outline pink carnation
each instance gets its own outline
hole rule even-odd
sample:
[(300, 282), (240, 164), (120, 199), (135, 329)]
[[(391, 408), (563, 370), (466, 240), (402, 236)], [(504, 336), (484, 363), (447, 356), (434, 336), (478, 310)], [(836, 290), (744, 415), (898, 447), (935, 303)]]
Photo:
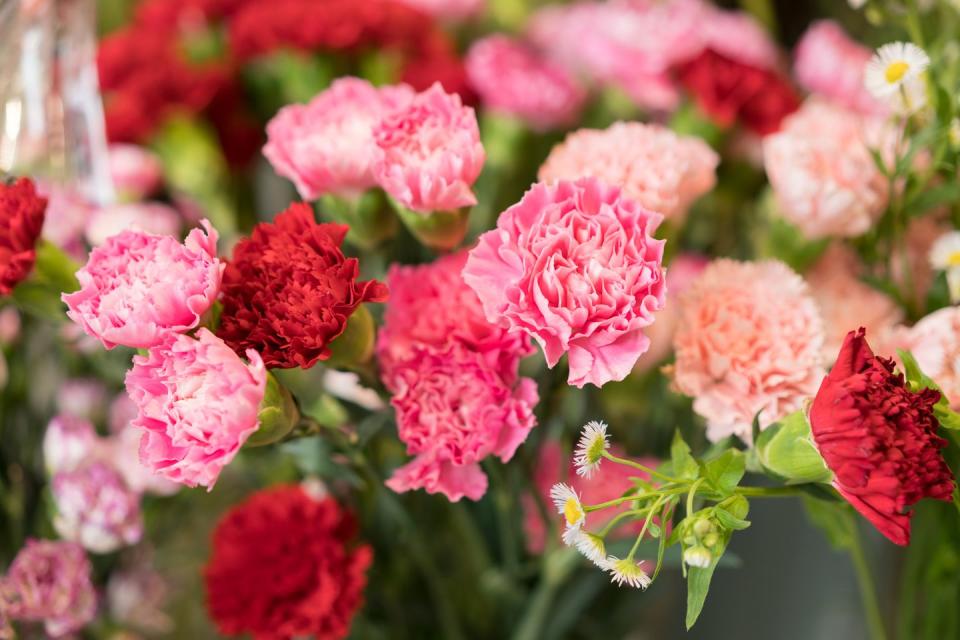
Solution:
[(373, 169), (377, 181), (384, 190), (406, 208), (417, 212), (450, 211), (476, 204), (476, 198), (471, 189), (483, 166), (485, 155), (474, 110), (462, 105), (459, 95), (446, 93), (438, 82), (416, 96), (406, 105), (388, 114), (374, 129), (374, 138), (381, 154)]
[(160, 188), (163, 177), (163, 168), (158, 157), (148, 149), (137, 145), (117, 143), (110, 145), (108, 157), (110, 173), (115, 187), (121, 200), (130, 201), (137, 201), (142, 200), (153, 194)]
[(798, 81), (803, 88), (861, 113), (883, 115), (888, 109), (871, 95), (864, 85), (865, 66), (873, 54), (871, 50), (850, 39), (837, 23), (829, 20), (821, 20), (812, 24), (803, 35), (794, 52), (794, 70)]
[(718, 156), (702, 139), (677, 135), (662, 125), (618, 122), (604, 130), (582, 129), (568, 135), (564, 142), (556, 146), (540, 168), (538, 176), (541, 181), (573, 180), (591, 176), (623, 189), (623, 193), (646, 208), (659, 213), (668, 219), (682, 220), (692, 202), (711, 189), (716, 183), (715, 171), (719, 161)]
[(927, 315), (906, 332), (906, 338), (902, 346), (913, 354), (922, 371), (936, 382), (954, 410), (960, 410), (960, 308), (951, 306), (944, 308)]
[(429, 493), (443, 493), (453, 502), (465, 497), (476, 501), (486, 492), (487, 479), (479, 464), (482, 459), (492, 455), (508, 462), (536, 423), (532, 408), (538, 400), (536, 384), (526, 377), (515, 384), (509, 384), (485, 361), (484, 356), (455, 344), (443, 351), (424, 349), (414, 353), (408, 366), (399, 368), (391, 380), (392, 403), (397, 412), (398, 433), (414, 460), (396, 470), (386, 485), (397, 492), (423, 488)]
[(83, 234), (86, 223), (95, 207), (79, 194), (60, 186), (43, 184), (38, 186), (38, 190), (49, 199), (42, 231), (42, 237), (74, 258), (83, 260), (87, 252), (83, 240)]
[(173, 481), (192, 486), (202, 485), (212, 488), (223, 467), (231, 461), (249, 436), (257, 429), (259, 406), (265, 392), (266, 370), (260, 357), (253, 349), (246, 352), (249, 364), (244, 363), (224, 342), (205, 328), (201, 328), (194, 338), (182, 335), (168, 337), (165, 343), (152, 348), (147, 356), (134, 356), (133, 367), (126, 375), (127, 392), (137, 405), (139, 413), (133, 425), (144, 430), (140, 451), (141, 461), (155, 472)]
[(106, 457), (111, 461), (112, 465), (121, 476), (128, 487), (135, 492), (163, 496), (173, 495), (179, 491), (181, 485), (157, 473), (140, 459), (140, 449), (143, 434), (141, 430), (130, 424), (103, 441), (102, 449)]
[(413, 98), (413, 90), (405, 85), (377, 88), (361, 78), (345, 77), (339, 79), (305, 105), (296, 104), (284, 107), (267, 125), (268, 141), (262, 151), (279, 175), (292, 180), (303, 200), (314, 200), (327, 193), (350, 197), (376, 185), (372, 170), (379, 153), (373, 137), (373, 130), (387, 112), (408, 103)]
[(54, 417), (49, 423), (45, 432), (42, 446), (44, 461), (47, 470), (51, 475), (64, 471), (72, 471), (86, 463), (93, 457), (99, 447), (99, 440), (94, 427), (87, 419), (78, 417), (68, 414), (62, 414)]
[(482, 12), (488, 0), (400, 0), (401, 3), (444, 21), (462, 21), (476, 16)]
[(707, 419), (707, 435), (714, 442), (734, 434), (749, 442), (755, 417), (763, 428), (802, 406), (804, 401), (815, 394), (823, 376), (819, 363), (824, 336), (821, 317), (805, 282), (784, 264), (774, 261), (752, 263), (721, 259), (712, 263), (680, 299), (680, 321), (674, 340), (676, 355), (674, 378), (678, 390), (694, 398), (694, 410)]
[(505, 328), (488, 321), (476, 293), (464, 282), (461, 272), (468, 259), (465, 251), (440, 258), (432, 263), (418, 266), (391, 266), (386, 281), (390, 294), (382, 327), (378, 335), (377, 355), (384, 380), (389, 380), (398, 367), (409, 362), (425, 349), (445, 350), (452, 342), (479, 354), (509, 384), (516, 379), (519, 360), (531, 352), (529, 339), (521, 332), (510, 332)]
[(885, 209), (888, 199), (888, 180), (876, 165), (869, 149), (877, 146), (885, 136), (880, 123), (865, 119), (858, 114), (824, 102), (808, 99), (797, 112), (786, 118), (780, 131), (763, 139), (765, 168), (782, 215), (811, 239), (833, 236), (847, 237), (860, 235), (868, 231)]
[(95, 421), (102, 416), (106, 408), (107, 391), (103, 382), (95, 378), (72, 378), (64, 381), (57, 390), (56, 399), (57, 410), (61, 413)]
[(54, 526), (62, 538), (80, 543), (85, 548), (96, 553), (107, 553), (138, 543), (143, 533), (143, 524), (140, 506), (140, 496), (126, 485), (122, 477), (114, 470), (102, 462), (94, 462), (75, 470), (58, 473), (53, 478), (51, 486), (57, 513), (54, 519)]
[(650, 344), (642, 330), (653, 322), (655, 312), (663, 307), (666, 291), (662, 263), (664, 242), (651, 237), (662, 218), (594, 178), (585, 178), (575, 182), (561, 181), (552, 185), (537, 183), (518, 202), (500, 215), (496, 229), (483, 234), (470, 254), (463, 273), (465, 281), (477, 292), (488, 320), (531, 335), (542, 347), (549, 367), (553, 367), (564, 353), (569, 353), (569, 383), (581, 387), (588, 382), (600, 386), (611, 380), (623, 380)]
[(780, 54), (777, 46), (763, 26), (751, 14), (740, 11), (728, 11), (711, 8), (703, 18), (700, 33), (704, 46), (734, 61), (753, 67), (763, 69), (776, 69), (779, 65)]
[(133, 230), (161, 236), (175, 236), (179, 234), (181, 226), (181, 216), (177, 210), (165, 204), (159, 203), (141, 203), (140, 202), (114, 205), (92, 210), (86, 224), (85, 235), (88, 242), (93, 246), (103, 245), (108, 239), (127, 230)]
[(504, 35), (491, 35), (477, 41), (471, 46), (465, 61), (467, 76), (472, 87), (480, 96), (484, 106), (496, 112), (519, 118), (534, 129), (542, 131), (570, 124), (576, 120), (586, 98), (586, 94), (564, 67), (540, 57), (524, 43)]
[(171, 236), (159, 236), (133, 231), (122, 232), (91, 252), (87, 264), (76, 273), (81, 286), (79, 291), (61, 296), (69, 308), (68, 316), (83, 328), (88, 335), (98, 338), (108, 350), (118, 345), (140, 348), (147, 348), (160, 344), (171, 334), (192, 329), (198, 325), (201, 317), (215, 301), (219, 291), (223, 267), (216, 255), (217, 234), (207, 221), (202, 221), (207, 233), (195, 228), (182, 245)]

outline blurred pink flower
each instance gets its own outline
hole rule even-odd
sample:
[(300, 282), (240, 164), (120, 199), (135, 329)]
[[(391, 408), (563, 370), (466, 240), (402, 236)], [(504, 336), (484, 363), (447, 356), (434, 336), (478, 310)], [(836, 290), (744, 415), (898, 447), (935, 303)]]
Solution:
[(57, 390), (56, 401), (57, 409), (60, 413), (95, 421), (102, 416), (106, 409), (107, 391), (103, 382), (95, 378), (71, 378), (62, 382)]
[(47, 426), (42, 445), (45, 467), (51, 475), (61, 472), (72, 471), (89, 462), (97, 452), (100, 440), (93, 426), (87, 419), (68, 414), (61, 414), (54, 417)]
[(91, 210), (85, 229), (85, 237), (92, 246), (101, 246), (110, 238), (126, 230), (142, 231), (149, 234), (177, 236), (180, 231), (182, 218), (177, 210), (165, 204), (159, 203), (137, 203), (118, 204)]
[(0, 310), (0, 346), (4, 346), (9, 345), (16, 341), (20, 334), (21, 324), (20, 314), (16, 307), (12, 306), (6, 306)]
[(763, 26), (751, 14), (741, 11), (727, 11), (711, 7), (702, 18), (700, 34), (704, 46), (730, 59), (743, 64), (762, 69), (778, 69), (780, 61), (780, 53), (777, 46)]
[(400, 0), (401, 3), (419, 10), (427, 14), (444, 21), (456, 22), (475, 17), (484, 10), (487, 0)]
[(142, 631), (159, 635), (168, 634), (174, 630), (174, 621), (164, 610), (170, 598), (171, 592), (170, 585), (154, 567), (148, 554), (139, 553), (140, 548), (133, 551), (133, 560), (126, 556), (120, 570), (111, 571), (105, 594), (111, 618), (116, 621)]
[(84, 329), (87, 334), (97, 338), (109, 349), (117, 345), (146, 348), (159, 344), (170, 334), (188, 330), (198, 326), (201, 317), (214, 302), (219, 292), (223, 266), (216, 256), (217, 233), (206, 220), (202, 222), (207, 234), (199, 229), (192, 230), (182, 246), (171, 236), (159, 236), (133, 231), (122, 232), (91, 252), (87, 264), (76, 273), (81, 286), (79, 291), (61, 296), (69, 308), (67, 315)]
[(451, 211), (476, 204), (476, 198), (471, 189), (482, 169), (485, 157), (474, 109), (462, 105), (459, 95), (446, 93), (438, 82), (419, 93), (406, 105), (389, 113), (374, 129), (374, 139), (382, 154), (374, 165), (373, 171), (379, 185), (392, 197), (405, 207), (416, 212)]
[(470, 351), (455, 343), (443, 351), (427, 349), (414, 352), (409, 363), (399, 368), (391, 379), (392, 403), (397, 412), (398, 435), (415, 459), (396, 470), (386, 485), (397, 492), (423, 488), (429, 493), (443, 493), (453, 502), (465, 497), (476, 501), (486, 492), (487, 479), (479, 464), (482, 459), (492, 455), (508, 462), (536, 423), (532, 410), (538, 399), (536, 384), (525, 377), (515, 384), (506, 382), (484, 359), (482, 354)]
[(501, 34), (494, 34), (475, 41), (467, 54), (465, 62), (467, 75), (472, 88), (478, 93), (484, 106), (490, 110), (520, 119), (533, 129), (542, 131), (571, 124), (576, 121), (587, 95), (564, 67), (542, 58), (523, 42)]
[(94, 462), (72, 471), (63, 471), (54, 475), (51, 484), (52, 493), (56, 509), (54, 526), (61, 537), (78, 543), (94, 553), (108, 553), (139, 542), (143, 533), (143, 522), (140, 507), (140, 495), (127, 486), (123, 479), (114, 469), (102, 462)]
[(584, 177), (595, 177), (609, 185), (620, 187), (624, 195), (635, 200), (642, 206), (671, 220), (682, 221), (690, 204), (714, 186), (719, 157), (701, 138), (679, 136), (662, 125), (618, 122), (603, 130), (581, 129), (569, 134), (563, 142), (555, 147), (539, 169), (538, 177), (540, 181), (574, 180)]
[(111, 463), (113, 467), (122, 477), (127, 486), (134, 492), (162, 496), (170, 496), (180, 491), (181, 485), (165, 477), (143, 462), (140, 457), (140, 451), (143, 432), (131, 424), (103, 440), (102, 449), (106, 457)]
[(109, 146), (109, 168), (113, 183), (119, 197), (123, 201), (140, 201), (154, 194), (160, 188), (163, 178), (163, 168), (158, 156), (148, 149), (134, 144), (116, 143)]
[(834, 236), (845, 237), (858, 236), (868, 231), (885, 209), (888, 199), (888, 180), (876, 165), (870, 151), (871, 147), (883, 149), (887, 135), (881, 122), (871, 120), (837, 106), (809, 98), (797, 112), (786, 118), (780, 131), (763, 138), (765, 168), (782, 215), (811, 239)]
[(427, 349), (442, 350), (454, 343), (479, 354), (506, 382), (512, 384), (515, 380), (520, 359), (532, 352), (529, 338), (520, 331), (512, 332), (487, 320), (477, 295), (466, 283), (461, 274), (468, 255), (463, 251), (439, 259), (429, 264), (414, 266), (393, 265), (388, 272), (387, 283), (390, 293), (382, 327), (378, 333), (377, 354), (382, 377), (388, 381), (397, 369)]
[(25, 545), (17, 554), (4, 577), (0, 579), (0, 591), (9, 595), (10, 599), (5, 612), (11, 619), (32, 622), (43, 622), (46, 633), (50, 638), (62, 638), (80, 630), (95, 618), (97, 606), (97, 595), (91, 580), (92, 567), (81, 546), (71, 542), (28, 539)]
[(838, 103), (843, 106), (865, 114), (885, 114), (888, 108), (872, 96), (864, 85), (864, 74), (866, 65), (874, 52), (850, 39), (839, 24), (830, 20), (822, 20), (814, 23), (804, 33), (794, 52), (794, 71), (799, 84), (806, 90)]
[(952, 306), (940, 309), (926, 316), (905, 332), (904, 340), (899, 346), (912, 352), (922, 371), (936, 382), (954, 410), (960, 410), (960, 308)]
[(184, 335), (168, 336), (165, 343), (151, 348), (147, 356), (135, 356), (126, 377), (127, 392), (138, 407), (139, 414), (133, 424), (144, 430), (140, 451), (141, 461), (156, 473), (187, 486), (203, 485), (212, 489), (223, 467), (231, 461), (249, 436), (257, 429), (259, 407), (265, 391), (266, 371), (260, 356), (253, 350), (246, 351), (249, 364), (245, 363), (220, 339), (204, 327), (196, 332), (196, 339)]
[(379, 151), (373, 139), (373, 129), (390, 110), (403, 106), (413, 98), (413, 90), (405, 84), (378, 88), (363, 79), (343, 76), (305, 105), (295, 104), (284, 107), (267, 125), (268, 140), (262, 151), (278, 174), (292, 180), (303, 200), (314, 200), (327, 193), (351, 198), (376, 184), (372, 170)]
[(496, 229), (483, 234), (470, 254), (462, 276), (479, 296), (487, 318), (514, 331), (525, 331), (542, 346), (548, 366), (553, 367), (564, 353), (570, 354), (568, 383), (580, 387), (590, 382), (598, 387), (612, 380), (622, 380), (650, 345), (642, 330), (653, 322), (655, 313), (663, 307), (666, 293), (662, 263), (664, 242), (651, 237), (662, 218), (622, 195), (620, 189), (603, 184), (593, 177), (572, 182), (562, 181), (552, 185), (537, 183), (518, 202), (500, 215)]
[(73, 258), (82, 259), (86, 254), (83, 238), (84, 228), (95, 207), (77, 193), (58, 186), (45, 184), (38, 186), (38, 190), (48, 198), (48, 206), (46, 211), (42, 233), (43, 238), (61, 249)]
[(734, 434), (749, 443), (755, 416), (763, 428), (802, 406), (804, 401), (815, 394), (824, 374), (819, 364), (824, 334), (819, 312), (805, 282), (785, 265), (777, 261), (747, 262), (720, 259), (711, 263), (680, 300), (680, 321), (674, 340), (676, 362), (673, 369), (675, 386), (681, 392), (694, 398), (694, 410), (707, 420), (707, 436), (714, 442)]

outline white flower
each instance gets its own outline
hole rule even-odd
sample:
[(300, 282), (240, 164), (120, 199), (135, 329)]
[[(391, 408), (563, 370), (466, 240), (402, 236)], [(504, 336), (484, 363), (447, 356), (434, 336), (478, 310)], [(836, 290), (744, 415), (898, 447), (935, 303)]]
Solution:
[(705, 568), (709, 567), (712, 561), (712, 554), (703, 546), (698, 545), (686, 549), (683, 553), (683, 561), (688, 565), (692, 567)]
[(611, 575), (611, 581), (615, 582), (620, 586), (627, 585), (636, 588), (646, 589), (651, 582), (651, 578), (644, 570), (641, 563), (635, 563), (631, 558), (619, 559), (613, 556), (609, 556), (606, 561)]
[(579, 476), (589, 478), (600, 465), (603, 453), (610, 447), (606, 430), (608, 425), (599, 421), (590, 421), (583, 428), (575, 453), (574, 462)]
[[(554, 503), (559, 514), (563, 515), (566, 521), (567, 526), (567, 530), (564, 534), (564, 540), (567, 544), (571, 544), (575, 530), (580, 528), (585, 521), (585, 514), (579, 497), (575, 490), (563, 483), (557, 483), (551, 489), (550, 496)], [(568, 542), (568, 533), (571, 539)]]
[(866, 5), (867, 0), (848, 0), (848, 3), (851, 8), (855, 10), (858, 10), (862, 8)]
[(932, 267), (945, 272), (951, 301), (955, 303), (960, 301), (960, 231), (951, 231), (939, 237), (931, 248), (929, 259)]
[(573, 541), (573, 546), (584, 556), (600, 568), (605, 570), (610, 569), (608, 565), (604, 540), (601, 536), (578, 529)]
[(912, 111), (924, 105), (926, 97), (922, 74), (931, 62), (924, 50), (912, 43), (894, 42), (881, 46), (868, 63), (865, 70), (864, 84), (873, 96), (890, 103), (901, 111)]

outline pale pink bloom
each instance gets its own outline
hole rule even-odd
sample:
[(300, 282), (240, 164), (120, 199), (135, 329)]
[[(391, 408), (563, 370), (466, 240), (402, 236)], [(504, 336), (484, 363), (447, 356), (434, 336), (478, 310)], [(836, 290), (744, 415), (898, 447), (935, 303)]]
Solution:
[(220, 339), (204, 327), (196, 332), (196, 339), (184, 335), (168, 336), (166, 343), (151, 348), (147, 356), (136, 355), (126, 377), (127, 392), (138, 407), (139, 413), (133, 425), (144, 430), (140, 452), (141, 462), (160, 475), (191, 487), (203, 484), (211, 490), (221, 471), (235, 456), (245, 441), (258, 427), (258, 411), (265, 392), (266, 370), (260, 357), (253, 349), (245, 352), (250, 364), (245, 363)]
[(453, 502), (465, 497), (477, 501), (486, 492), (487, 479), (479, 464), (486, 456), (496, 456), (506, 463), (536, 424), (533, 408), (539, 398), (534, 380), (524, 378), (515, 384), (508, 383), (480, 355), (454, 343), (444, 351), (427, 349), (415, 354), (408, 364), (399, 368), (391, 379), (392, 403), (397, 412), (398, 435), (415, 459), (396, 470), (386, 485), (397, 492), (423, 488), (429, 493), (442, 493)]
[(45, 432), (42, 446), (45, 465), (47, 470), (51, 475), (60, 472), (74, 470), (90, 461), (98, 452), (99, 440), (94, 427), (87, 419), (68, 414), (61, 414), (54, 417), (49, 423)]
[(379, 88), (360, 78), (344, 77), (335, 81), (306, 105), (296, 104), (284, 107), (267, 125), (268, 140), (262, 151), (278, 174), (291, 180), (304, 200), (314, 200), (326, 193), (352, 197), (376, 184), (372, 170), (379, 153), (373, 137), (373, 129), (388, 112), (409, 102), (413, 96), (413, 90), (404, 84)]
[(666, 218), (682, 221), (691, 203), (714, 187), (716, 180), (716, 169), (720, 157), (701, 139), (688, 136), (679, 136), (662, 125), (618, 122), (603, 130), (581, 129), (569, 134), (561, 144), (555, 146), (539, 170), (538, 176), (541, 181), (574, 180), (584, 177), (595, 177), (609, 185), (620, 187), (624, 195), (637, 201), (641, 206), (661, 214)]
[(536, 130), (543, 131), (573, 123), (578, 118), (587, 94), (564, 67), (540, 57), (535, 51), (519, 40), (500, 34), (494, 34), (474, 42), (465, 59), (466, 72), (471, 86), (479, 95), (484, 106), (492, 111), (518, 118)]
[(777, 46), (763, 26), (751, 14), (741, 11), (728, 11), (711, 8), (703, 18), (701, 24), (700, 35), (704, 46), (729, 59), (754, 67), (764, 69), (775, 69), (779, 66), (780, 54)]
[(106, 407), (107, 391), (103, 382), (94, 378), (73, 378), (65, 381), (58, 387), (56, 397), (57, 409), (60, 413), (95, 421), (103, 415)]
[(781, 214), (811, 239), (834, 236), (845, 237), (859, 236), (869, 230), (885, 209), (888, 199), (888, 180), (878, 168), (870, 151), (871, 146), (883, 150), (886, 134), (881, 123), (835, 105), (809, 98), (797, 112), (786, 118), (780, 131), (764, 138), (764, 164)]
[(108, 239), (126, 230), (141, 231), (150, 234), (176, 236), (180, 231), (182, 218), (177, 210), (165, 204), (159, 203), (136, 203), (118, 204), (92, 210), (85, 229), (85, 237), (91, 246), (102, 246)]
[(107, 349), (120, 345), (145, 349), (160, 343), (170, 334), (190, 330), (198, 325), (202, 316), (215, 301), (219, 291), (223, 267), (216, 254), (217, 233), (206, 220), (202, 222), (207, 234), (199, 229), (191, 231), (183, 245), (171, 236), (159, 236), (133, 231), (122, 232), (91, 252), (87, 264), (76, 273), (81, 286), (79, 291), (61, 296), (68, 307), (68, 316), (83, 328), (88, 335), (98, 338)]
[(126, 392), (120, 392), (113, 400), (110, 405), (108, 413), (107, 425), (111, 434), (118, 434), (125, 430), (138, 415), (138, 411), (137, 406)]
[(733, 435), (750, 442), (754, 418), (764, 428), (791, 412), (802, 408), (804, 401), (815, 394), (824, 374), (819, 364), (824, 335), (820, 314), (805, 282), (784, 264), (776, 261), (744, 262), (722, 259), (713, 262), (680, 299), (680, 321), (674, 340), (675, 351), (674, 382), (679, 391), (694, 398), (694, 410), (707, 420), (707, 435), (712, 442)]
[(655, 313), (663, 307), (666, 291), (662, 262), (664, 242), (651, 236), (663, 217), (642, 207), (615, 187), (606, 185), (593, 177), (572, 182), (562, 181), (552, 185), (537, 183), (518, 202), (500, 215), (496, 229), (483, 234), (470, 254), (462, 276), (479, 296), (487, 318), (514, 331), (524, 331), (542, 346), (548, 366), (553, 367), (565, 352), (569, 358), (569, 384), (581, 387), (588, 382), (600, 386), (612, 380), (623, 380), (650, 344), (642, 329), (653, 323)]
[(170, 633), (174, 627), (174, 621), (164, 610), (170, 598), (171, 592), (170, 585), (154, 567), (149, 556), (134, 550), (134, 560), (125, 559), (123, 566), (119, 570), (111, 571), (105, 595), (111, 619), (139, 630), (161, 635)]
[(82, 547), (72, 542), (29, 539), (14, 559), (5, 576), (0, 579), (0, 591), (8, 595), (9, 600), (5, 612), (11, 619), (29, 622), (43, 622), (46, 633), (50, 638), (60, 638), (73, 634), (92, 621), (96, 614), (97, 604), (97, 595), (91, 580), (92, 567)]
[(515, 380), (520, 359), (532, 352), (529, 339), (520, 331), (510, 332), (504, 327), (488, 321), (476, 293), (466, 284), (461, 273), (467, 261), (467, 251), (462, 251), (439, 259), (429, 264), (414, 266), (392, 265), (386, 278), (390, 296), (377, 342), (377, 355), (383, 379), (388, 381), (398, 367), (414, 358), (425, 349), (444, 350), (452, 342), (477, 353), (510, 384)]
[(0, 345), (10, 345), (17, 339), (20, 334), (21, 322), (20, 314), (16, 307), (12, 306), (6, 306), (0, 310)]
[(419, 93), (405, 106), (390, 112), (374, 129), (374, 139), (382, 154), (374, 165), (373, 171), (379, 185), (403, 206), (416, 212), (451, 211), (476, 204), (476, 198), (471, 189), (482, 169), (485, 155), (474, 110), (463, 105), (459, 95), (446, 93), (438, 82)]
[(864, 85), (865, 66), (873, 54), (871, 50), (850, 39), (839, 24), (830, 20), (821, 20), (812, 24), (803, 35), (794, 52), (794, 71), (799, 84), (808, 91), (822, 96), (861, 113), (882, 115), (888, 112), (887, 107), (872, 96)]
[(668, 73), (660, 73), (647, 75), (637, 74), (627, 76), (618, 80), (617, 85), (634, 103), (642, 109), (659, 112), (671, 112), (679, 106), (681, 99), (681, 91)]
[(161, 475), (140, 460), (140, 450), (143, 432), (132, 424), (102, 441), (101, 449), (114, 468), (122, 477), (127, 486), (134, 492), (163, 496), (173, 495), (180, 490), (181, 485)]
[(115, 143), (110, 145), (108, 152), (109, 170), (116, 190), (121, 200), (130, 201), (137, 201), (142, 200), (153, 194), (160, 188), (163, 178), (163, 168), (158, 156), (148, 149), (144, 147), (132, 144)]
[(922, 371), (936, 382), (954, 410), (960, 410), (960, 307), (951, 306), (936, 311), (924, 317), (906, 332), (903, 348), (911, 351)]
[(903, 321), (903, 311), (892, 298), (863, 282), (860, 278), (864, 270), (857, 256), (843, 245), (836, 243), (830, 247), (805, 276), (811, 292), (819, 307), (824, 323), (825, 338), (822, 351), (824, 365), (833, 365), (848, 332), (859, 327), (866, 327), (873, 348), (876, 353), (886, 354), (895, 327)]
[(78, 193), (60, 186), (43, 184), (39, 186), (41, 193), (49, 199), (42, 232), (43, 238), (61, 249), (73, 258), (82, 259), (87, 252), (83, 241), (84, 228), (95, 207)]
[(140, 495), (127, 486), (122, 477), (113, 469), (103, 462), (94, 462), (72, 471), (63, 471), (53, 476), (51, 487), (56, 510), (54, 526), (61, 538), (77, 542), (90, 551), (97, 553), (107, 553), (138, 543), (143, 533), (143, 522), (140, 507)]
[(475, 17), (484, 11), (487, 0), (399, 0), (404, 4), (443, 21), (457, 22)]

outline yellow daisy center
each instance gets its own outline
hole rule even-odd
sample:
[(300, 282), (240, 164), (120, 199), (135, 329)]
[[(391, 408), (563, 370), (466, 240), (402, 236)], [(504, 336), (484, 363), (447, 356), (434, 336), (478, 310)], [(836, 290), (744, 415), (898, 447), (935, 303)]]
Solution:
[(888, 65), (885, 72), (885, 78), (887, 82), (892, 84), (900, 81), (905, 75), (911, 66), (903, 61), (896, 61)]
[(952, 252), (947, 259), (947, 264), (952, 267), (960, 266), (960, 250)]
[(583, 517), (583, 513), (577, 501), (572, 498), (568, 498), (564, 505), (564, 515), (568, 524), (572, 525), (577, 522)]

